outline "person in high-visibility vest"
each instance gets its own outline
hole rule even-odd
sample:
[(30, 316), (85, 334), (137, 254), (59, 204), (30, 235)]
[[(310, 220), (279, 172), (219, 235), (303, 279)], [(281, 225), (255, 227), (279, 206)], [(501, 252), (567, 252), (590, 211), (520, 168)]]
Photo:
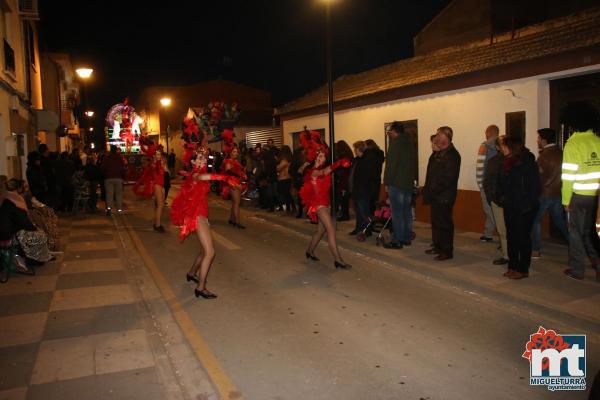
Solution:
[(580, 280), (584, 279), (585, 265), (589, 259), (596, 270), (597, 279), (600, 279), (600, 259), (599, 255), (600, 243), (599, 239), (595, 232), (595, 225), (600, 185), (600, 114), (591, 104), (583, 102), (576, 102), (568, 105), (563, 112), (562, 123), (574, 129), (574, 133), (569, 139), (564, 147), (562, 170), (562, 203), (569, 216), (569, 264), (564, 273), (571, 278)]

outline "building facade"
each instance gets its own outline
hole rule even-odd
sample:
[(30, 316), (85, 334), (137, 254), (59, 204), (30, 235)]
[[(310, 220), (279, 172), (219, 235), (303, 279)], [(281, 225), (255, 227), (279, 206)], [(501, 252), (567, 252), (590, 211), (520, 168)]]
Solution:
[(38, 113), (38, 130), (44, 134), (40, 136), (40, 140), (47, 144), (50, 150), (59, 152), (67, 151), (80, 146), (81, 140), (80, 126), (75, 111), (80, 103), (80, 85), (76, 78), (75, 70), (69, 55), (65, 53), (41, 53), (41, 59), (43, 110)]
[[(417, 133), (419, 160), (419, 186), (424, 184), (427, 163), (431, 150), (429, 137), (441, 126), (451, 126), (454, 131), (454, 144), (462, 156), (458, 201), (454, 211), (457, 228), (473, 231), (482, 230), (484, 218), (476, 182), (476, 155), (487, 125), (496, 124), (503, 134), (523, 136), (528, 148), (537, 154), (536, 133), (538, 128), (551, 127), (567, 135), (566, 128), (558, 124), (560, 109), (571, 100), (587, 100), (593, 103), (600, 102), (600, 10), (592, 9), (577, 14), (532, 25), (488, 39), (440, 49), (355, 75), (341, 77), (334, 82), (335, 126), (336, 140), (344, 140), (351, 144), (356, 140), (374, 139), (383, 149), (386, 145), (385, 125), (393, 121), (403, 121)], [(325, 86), (275, 110), (282, 120), (284, 143), (292, 145), (296, 134), (306, 126), (311, 129), (324, 129), (328, 138), (327, 93)], [(430, 214), (418, 200), (417, 218), (427, 222)]]
[(42, 109), (42, 95), (40, 65), (40, 57), (38, 47), (37, 22), (37, 2), (20, 2), (16, 0), (0, 0), (0, 34), (2, 42), (0, 77), (0, 141), (0, 174), (20, 178), (24, 177), (26, 165), (26, 153), (37, 146), (37, 131), (35, 115), (35, 110)]

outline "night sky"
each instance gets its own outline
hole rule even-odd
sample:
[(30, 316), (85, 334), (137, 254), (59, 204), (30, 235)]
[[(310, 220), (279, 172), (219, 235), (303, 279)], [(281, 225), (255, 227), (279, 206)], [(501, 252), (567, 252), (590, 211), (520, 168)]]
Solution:
[[(144, 86), (183, 85), (221, 77), (270, 91), (276, 106), (307, 93), (325, 82), (325, 14), (322, 0), (289, 0), (175, 1), (152, 3), (148, 1), (75, 1), (40, 0), (40, 46), (42, 50), (68, 52), (76, 63), (88, 64), (96, 70), (88, 87), (88, 103), (102, 116), (110, 106), (128, 96), (134, 100)], [(412, 56), (412, 37), (450, 1), (440, 0), (403, 1), (399, 0), (334, 0), (333, 11), (334, 76), (358, 72)]]

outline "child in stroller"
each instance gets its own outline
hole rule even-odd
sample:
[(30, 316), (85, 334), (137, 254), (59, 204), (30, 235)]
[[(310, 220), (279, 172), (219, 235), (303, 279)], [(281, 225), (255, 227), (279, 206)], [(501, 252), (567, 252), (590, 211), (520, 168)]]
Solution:
[[(369, 221), (366, 227), (355, 236), (359, 242), (364, 242), (371, 232), (375, 232), (378, 233), (376, 237), (376, 246), (382, 245), (389, 239), (393, 232), (392, 213), (389, 199), (387, 197), (385, 201), (380, 203), (373, 216), (369, 218)], [(416, 233), (411, 230), (411, 241), (415, 239)]]

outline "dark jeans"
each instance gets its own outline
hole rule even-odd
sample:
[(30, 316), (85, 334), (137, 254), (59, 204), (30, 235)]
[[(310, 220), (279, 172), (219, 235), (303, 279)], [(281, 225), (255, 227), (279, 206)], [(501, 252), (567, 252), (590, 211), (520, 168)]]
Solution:
[(568, 240), (569, 236), (565, 218), (564, 207), (562, 206), (560, 197), (542, 197), (540, 200), (540, 207), (534, 221), (532, 239), (532, 247), (533, 251), (540, 251), (541, 247), (541, 225), (546, 209), (548, 210), (554, 224), (566, 240)]
[(451, 256), (453, 256), (453, 248), (454, 226), (452, 213), (453, 211), (453, 203), (448, 204), (432, 203), (431, 206), (432, 234), (434, 247), (441, 253)]
[(166, 202), (170, 188), (171, 188), (171, 176), (169, 172), (165, 171), (164, 174), (164, 184), (165, 198), (165, 202)]
[(99, 181), (89, 181), (89, 193), (90, 193), (88, 201), (88, 207), (91, 211), (95, 211), (97, 208), (97, 204), (98, 198), (97, 189), (99, 185)]
[(292, 179), (286, 179), (284, 180), (279, 180), (277, 184), (277, 188), (279, 193), (279, 200), (280, 204), (286, 205), (286, 211), (291, 211), (292, 207), (293, 200), (291, 194), (291, 187)]
[(346, 191), (341, 192), (343, 193), (337, 193), (336, 195), (336, 199), (337, 203), (336, 206), (336, 210), (340, 209), (339, 210), (339, 217), (345, 219), (349, 219), (349, 208), (350, 194)]
[(504, 208), (504, 218), (506, 227), (507, 243), (507, 249), (509, 261), (508, 268), (523, 273), (528, 273), (531, 261), (532, 246), (531, 235), (533, 224), (538, 208), (533, 209), (524, 213), (508, 208)]
[(369, 203), (370, 205), (370, 198), (369, 194), (356, 194), (356, 193), (352, 195), (356, 216), (356, 221), (355, 230), (359, 231), (365, 228), (368, 223), (368, 219), (370, 215)]
[(571, 200), (571, 210), (569, 214), (570, 219), (569, 230), (569, 267), (575, 276), (583, 277), (585, 272), (585, 266), (591, 258), (592, 265), (599, 265), (598, 254), (598, 249), (599, 241), (595, 229), (596, 212), (598, 204), (597, 200), (597, 196), (586, 196), (574, 194)]
[(412, 190), (406, 189), (401, 189), (393, 186), (389, 186), (388, 191), (389, 198), (392, 211), (392, 221), (394, 236), (393, 242), (402, 243), (411, 241), (412, 211), (411, 207), (412, 195)]

